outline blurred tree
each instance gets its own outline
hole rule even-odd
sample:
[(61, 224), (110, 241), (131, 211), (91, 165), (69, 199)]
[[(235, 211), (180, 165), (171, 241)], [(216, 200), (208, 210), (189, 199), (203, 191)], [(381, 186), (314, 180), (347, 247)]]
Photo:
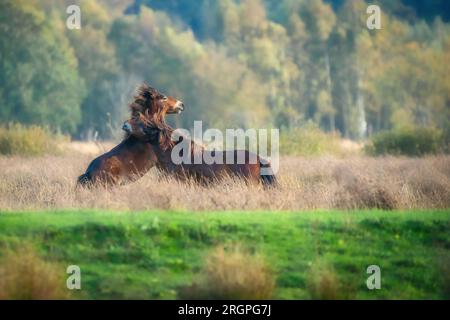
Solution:
[(81, 118), (80, 104), (85, 95), (85, 86), (78, 73), (78, 63), (72, 48), (64, 35), (65, 25), (52, 13), (45, 13), (34, 6), (33, 2), (4, 0), (0, 4), (0, 50), (1, 54), (0, 65), (0, 122), (17, 121), (28, 124), (44, 124), (67, 132), (74, 133)]
[[(188, 107), (183, 116), (170, 118), (178, 126), (190, 127), (193, 120), (202, 119), (209, 126), (224, 127), (275, 126), (291, 129), (313, 120), (322, 130), (339, 132), (346, 137), (359, 139), (385, 129), (421, 126), (449, 127), (450, 111), (450, 29), (445, 12), (437, 10), (447, 7), (442, 0), (425, 5), (415, 0), (378, 0), (382, 7), (382, 30), (366, 29), (366, 0), (199, 0), (194, 2), (179, 0), (110, 0), (21, 0), (17, 2), (6, 0), (1, 3), (0, 121), (52, 124), (80, 137), (87, 137), (97, 131), (101, 137), (111, 137), (127, 111), (126, 105), (134, 88), (143, 80), (183, 100)], [(68, 30), (64, 26), (68, 4), (80, 4), (82, 15), (82, 30)]]
[[(248, 126), (252, 124), (261, 124), (267, 121), (268, 114), (265, 110), (265, 91), (264, 86), (259, 84), (252, 72), (238, 61), (228, 58), (221, 48), (211, 45), (203, 45), (198, 42), (190, 30), (184, 31), (178, 26), (172, 25), (167, 15), (147, 8), (142, 8), (140, 15), (135, 18), (120, 19), (114, 22), (109, 38), (116, 44), (117, 56), (125, 71), (132, 74), (136, 74), (149, 83), (183, 100), (188, 107), (182, 118), (174, 120), (188, 128), (193, 125), (193, 120), (204, 120), (207, 125), (224, 127), (228, 120), (228, 125), (237, 125)], [(245, 115), (246, 109), (255, 114)]]
[(91, 138), (96, 131), (102, 138), (109, 138), (113, 133), (111, 126), (112, 121), (117, 122), (122, 114), (121, 110), (126, 109), (126, 105), (119, 104), (120, 100), (119, 98), (120, 92), (116, 86), (120, 72), (120, 67), (116, 60), (114, 46), (108, 41), (107, 36), (111, 25), (111, 21), (107, 11), (96, 2), (87, 0), (79, 1), (82, 9), (82, 29), (78, 31), (67, 30), (67, 35), (74, 49), (79, 65), (79, 71), (85, 82), (88, 89), (88, 93), (81, 106), (82, 112), (82, 120), (78, 129), (79, 136), (85, 138)]

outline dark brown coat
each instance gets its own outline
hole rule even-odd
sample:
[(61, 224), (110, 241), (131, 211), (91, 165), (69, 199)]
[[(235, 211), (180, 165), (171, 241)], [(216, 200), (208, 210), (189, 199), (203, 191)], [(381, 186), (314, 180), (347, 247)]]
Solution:
[[(147, 143), (128, 135), (121, 143), (108, 152), (94, 159), (89, 165), (85, 173), (78, 178), (78, 185), (86, 186), (99, 185), (113, 185), (120, 184), (137, 180), (156, 164), (157, 159), (151, 144)], [(183, 103), (172, 97), (167, 97), (148, 85), (144, 84), (139, 88), (134, 100), (129, 106), (132, 118), (138, 117), (143, 114), (150, 119), (157, 121), (164, 121), (165, 114), (180, 113), (184, 108)]]
[[(274, 174), (268, 175), (261, 175), (261, 167), (270, 168), (270, 164), (263, 160), (257, 155), (245, 150), (217, 151), (209, 151), (200, 146), (195, 147), (195, 142), (191, 140), (187, 141), (190, 145), (190, 163), (175, 164), (172, 160), (172, 151), (176, 144), (181, 143), (181, 139), (176, 142), (172, 141), (173, 129), (163, 122), (156, 122), (149, 120), (145, 117), (141, 117), (128, 120), (128, 132), (133, 136), (140, 140), (151, 144), (157, 160), (156, 166), (163, 171), (175, 176), (180, 179), (193, 179), (198, 182), (206, 184), (230, 176), (234, 176), (242, 178), (251, 183), (262, 183), (267, 186), (276, 184), (276, 178)], [(203, 161), (199, 164), (194, 163), (195, 152), (201, 153), (201, 159), (209, 153), (216, 158), (222, 159), (221, 163), (208, 164)], [(244, 153), (244, 163), (237, 163), (238, 155), (239, 151)], [(227, 156), (233, 159), (232, 165), (226, 163)], [(253, 159), (257, 161), (249, 161)]]

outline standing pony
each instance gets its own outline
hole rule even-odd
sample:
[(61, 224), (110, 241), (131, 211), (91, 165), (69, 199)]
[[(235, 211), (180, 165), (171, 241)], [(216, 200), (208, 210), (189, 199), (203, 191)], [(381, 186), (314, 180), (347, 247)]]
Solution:
[[(78, 178), (78, 185), (84, 186), (101, 185), (115, 185), (135, 181), (145, 174), (152, 167), (156, 164), (157, 159), (152, 145), (127, 134), (121, 143), (108, 152), (94, 159), (89, 165), (85, 173)], [(172, 97), (165, 96), (150, 86), (143, 84), (138, 90), (133, 102), (129, 106), (132, 118), (144, 114), (153, 121), (159, 121), (163, 122), (165, 114), (176, 114), (181, 113), (184, 109), (184, 104), (180, 101)]]
[[(269, 163), (257, 155), (246, 150), (216, 151), (209, 151), (200, 146), (195, 146), (195, 142), (192, 140), (183, 141), (183, 137), (176, 142), (172, 140), (174, 130), (164, 122), (156, 122), (141, 115), (139, 118), (133, 118), (125, 122), (123, 126), (123, 130), (129, 133), (132, 137), (151, 144), (157, 160), (156, 166), (163, 171), (174, 175), (182, 180), (191, 178), (200, 183), (209, 183), (213, 181), (222, 179), (228, 176), (236, 176), (242, 178), (251, 183), (261, 183), (265, 186), (275, 186), (277, 182), (274, 174), (263, 175), (260, 169), (265, 168), (271, 171), (271, 167)], [(172, 152), (175, 146), (181, 142), (189, 144), (190, 156), (190, 162), (177, 164), (173, 162), (172, 156)], [(199, 164), (194, 164), (195, 152), (201, 152), (200, 159), (204, 159), (205, 156), (211, 159), (220, 159), (219, 163), (214, 163), (208, 164), (203, 162)], [(226, 159), (233, 159), (232, 163), (226, 163)], [(239, 157), (240, 159), (243, 163), (238, 162)]]

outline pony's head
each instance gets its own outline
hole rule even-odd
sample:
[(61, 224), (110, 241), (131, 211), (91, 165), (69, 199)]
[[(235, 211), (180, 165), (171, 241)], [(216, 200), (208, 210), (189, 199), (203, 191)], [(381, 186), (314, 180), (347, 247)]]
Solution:
[(174, 145), (172, 138), (173, 129), (164, 122), (156, 121), (154, 119), (150, 119), (142, 114), (136, 117), (132, 117), (130, 120), (125, 121), (122, 128), (128, 135), (133, 136), (139, 140), (145, 142), (155, 145), (159, 145), (163, 150), (165, 150)]
[(151, 87), (146, 84), (142, 84), (139, 88), (133, 102), (130, 105), (131, 114), (132, 118), (135, 118), (142, 114), (149, 119), (154, 119), (161, 122), (164, 118), (165, 114), (176, 114), (180, 113), (184, 110), (184, 106), (183, 102), (173, 97), (164, 95), (154, 88)]

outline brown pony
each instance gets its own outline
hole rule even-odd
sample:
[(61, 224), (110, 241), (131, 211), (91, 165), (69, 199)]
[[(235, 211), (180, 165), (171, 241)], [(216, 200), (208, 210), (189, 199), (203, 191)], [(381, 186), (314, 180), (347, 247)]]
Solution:
[[(99, 185), (115, 185), (135, 181), (145, 174), (148, 170), (156, 164), (157, 160), (152, 145), (127, 134), (121, 143), (108, 152), (94, 159), (89, 165), (85, 173), (78, 178), (78, 185), (86, 186)], [(129, 106), (132, 117), (138, 117), (143, 114), (154, 121), (158, 121), (163, 122), (165, 114), (172, 114), (179, 113), (184, 110), (184, 106), (182, 102), (172, 97), (167, 97), (148, 85), (144, 84), (139, 88), (134, 100)]]
[[(257, 155), (246, 150), (216, 151), (209, 151), (200, 146), (196, 145), (195, 142), (189, 139), (184, 143), (189, 143), (190, 147), (190, 163), (185, 163), (175, 164), (172, 159), (172, 152), (175, 146), (183, 141), (184, 137), (180, 137), (176, 143), (172, 139), (174, 130), (164, 122), (155, 122), (142, 115), (138, 118), (132, 118), (124, 123), (123, 129), (132, 136), (142, 141), (148, 142), (152, 145), (157, 161), (156, 166), (163, 171), (174, 175), (181, 180), (185, 180), (191, 178), (198, 182), (207, 184), (213, 181), (221, 179), (228, 176), (236, 176), (242, 178), (251, 183), (263, 183), (264, 186), (272, 186), (277, 184), (275, 174), (261, 175), (261, 168), (271, 168), (269, 163)], [(203, 162), (199, 164), (195, 164), (193, 160), (196, 152), (202, 153), (200, 159), (204, 159), (204, 155), (216, 159), (221, 159), (220, 163), (214, 163), (208, 164)], [(226, 159), (233, 159), (232, 164), (226, 163)], [(238, 163), (238, 156), (243, 160), (242, 163)], [(244, 154), (239, 155), (240, 152)]]

